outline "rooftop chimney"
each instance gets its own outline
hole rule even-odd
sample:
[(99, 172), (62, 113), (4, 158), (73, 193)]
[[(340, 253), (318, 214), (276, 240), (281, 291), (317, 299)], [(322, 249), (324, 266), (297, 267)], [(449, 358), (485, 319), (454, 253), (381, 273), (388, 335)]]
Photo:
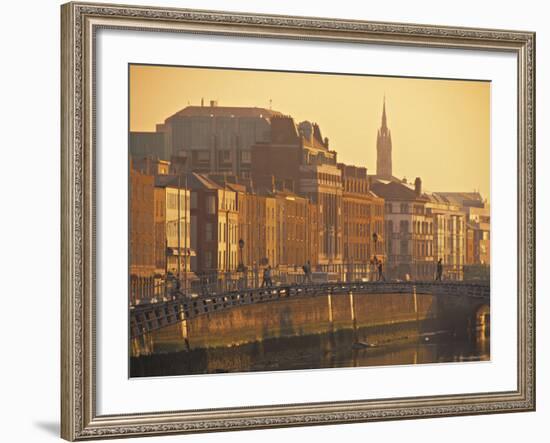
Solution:
[(216, 107), (217, 105), (217, 101), (215, 100), (210, 100), (210, 107)]
[(420, 196), (422, 192), (422, 182), (420, 178), (421, 177), (416, 177), (414, 184), (415, 186), (415, 192), (417, 196)]
[(201, 107), (204, 107), (204, 98), (201, 98)]

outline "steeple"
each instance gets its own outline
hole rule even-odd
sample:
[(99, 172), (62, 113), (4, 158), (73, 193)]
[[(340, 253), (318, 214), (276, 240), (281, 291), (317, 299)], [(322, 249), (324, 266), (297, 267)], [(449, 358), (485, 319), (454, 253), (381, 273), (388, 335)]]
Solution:
[(382, 121), (381, 128), (386, 129), (387, 127), (386, 107), (386, 105), (385, 94), (384, 96), (383, 102), (383, 106)]
[(384, 94), (382, 116), (380, 129), (378, 130), (377, 139), (377, 175), (382, 177), (391, 178), (392, 176), (392, 146), (391, 133), (387, 125), (386, 102)]

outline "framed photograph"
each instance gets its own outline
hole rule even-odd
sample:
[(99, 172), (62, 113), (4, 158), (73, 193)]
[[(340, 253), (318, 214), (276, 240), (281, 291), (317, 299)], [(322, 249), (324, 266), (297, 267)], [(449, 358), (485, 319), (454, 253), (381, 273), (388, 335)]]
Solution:
[(535, 34), (530, 32), (81, 3), (62, 5), (62, 438), (73, 440), (525, 411), (535, 410)]

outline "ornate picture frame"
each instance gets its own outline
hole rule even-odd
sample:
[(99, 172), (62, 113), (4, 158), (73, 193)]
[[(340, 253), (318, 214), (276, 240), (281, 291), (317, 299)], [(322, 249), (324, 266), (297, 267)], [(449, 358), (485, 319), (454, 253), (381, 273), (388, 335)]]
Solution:
[[(62, 56), (61, 63), (62, 85), (62, 175), (61, 179), (62, 297), (61, 309), (62, 363), (61, 379), (62, 437), (70, 441), (114, 437), (123, 437), (344, 423), (529, 411), (535, 410), (535, 34), (531, 32), (460, 28), (441, 26), (369, 22), (335, 19), (281, 16), (83, 3), (75, 2), (62, 5)], [(127, 412), (117, 415), (97, 415), (96, 381), (96, 206), (95, 129), (96, 105), (95, 36), (99, 28), (125, 31), (172, 32), (227, 36), (241, 36), (282, 39), (453, 49), (468, 49), (514, 53), (517, 57), (517, 107), (518, 123), (517, 146), (518, 169), (517, 296), (517, 389), (509, 391), (383, 399), (376, 399), (176, 411), (169, 410), (146, 413)]]

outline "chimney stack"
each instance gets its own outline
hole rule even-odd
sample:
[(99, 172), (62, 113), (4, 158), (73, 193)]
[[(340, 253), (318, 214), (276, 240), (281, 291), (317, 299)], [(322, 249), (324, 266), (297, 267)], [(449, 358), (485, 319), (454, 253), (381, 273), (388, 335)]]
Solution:
[(422, 182), (420, 178), (421, 177), (416, 177), (414, 184), (415, 186), (415, 192), (417, 196), (420, 196), (422, 192)]

